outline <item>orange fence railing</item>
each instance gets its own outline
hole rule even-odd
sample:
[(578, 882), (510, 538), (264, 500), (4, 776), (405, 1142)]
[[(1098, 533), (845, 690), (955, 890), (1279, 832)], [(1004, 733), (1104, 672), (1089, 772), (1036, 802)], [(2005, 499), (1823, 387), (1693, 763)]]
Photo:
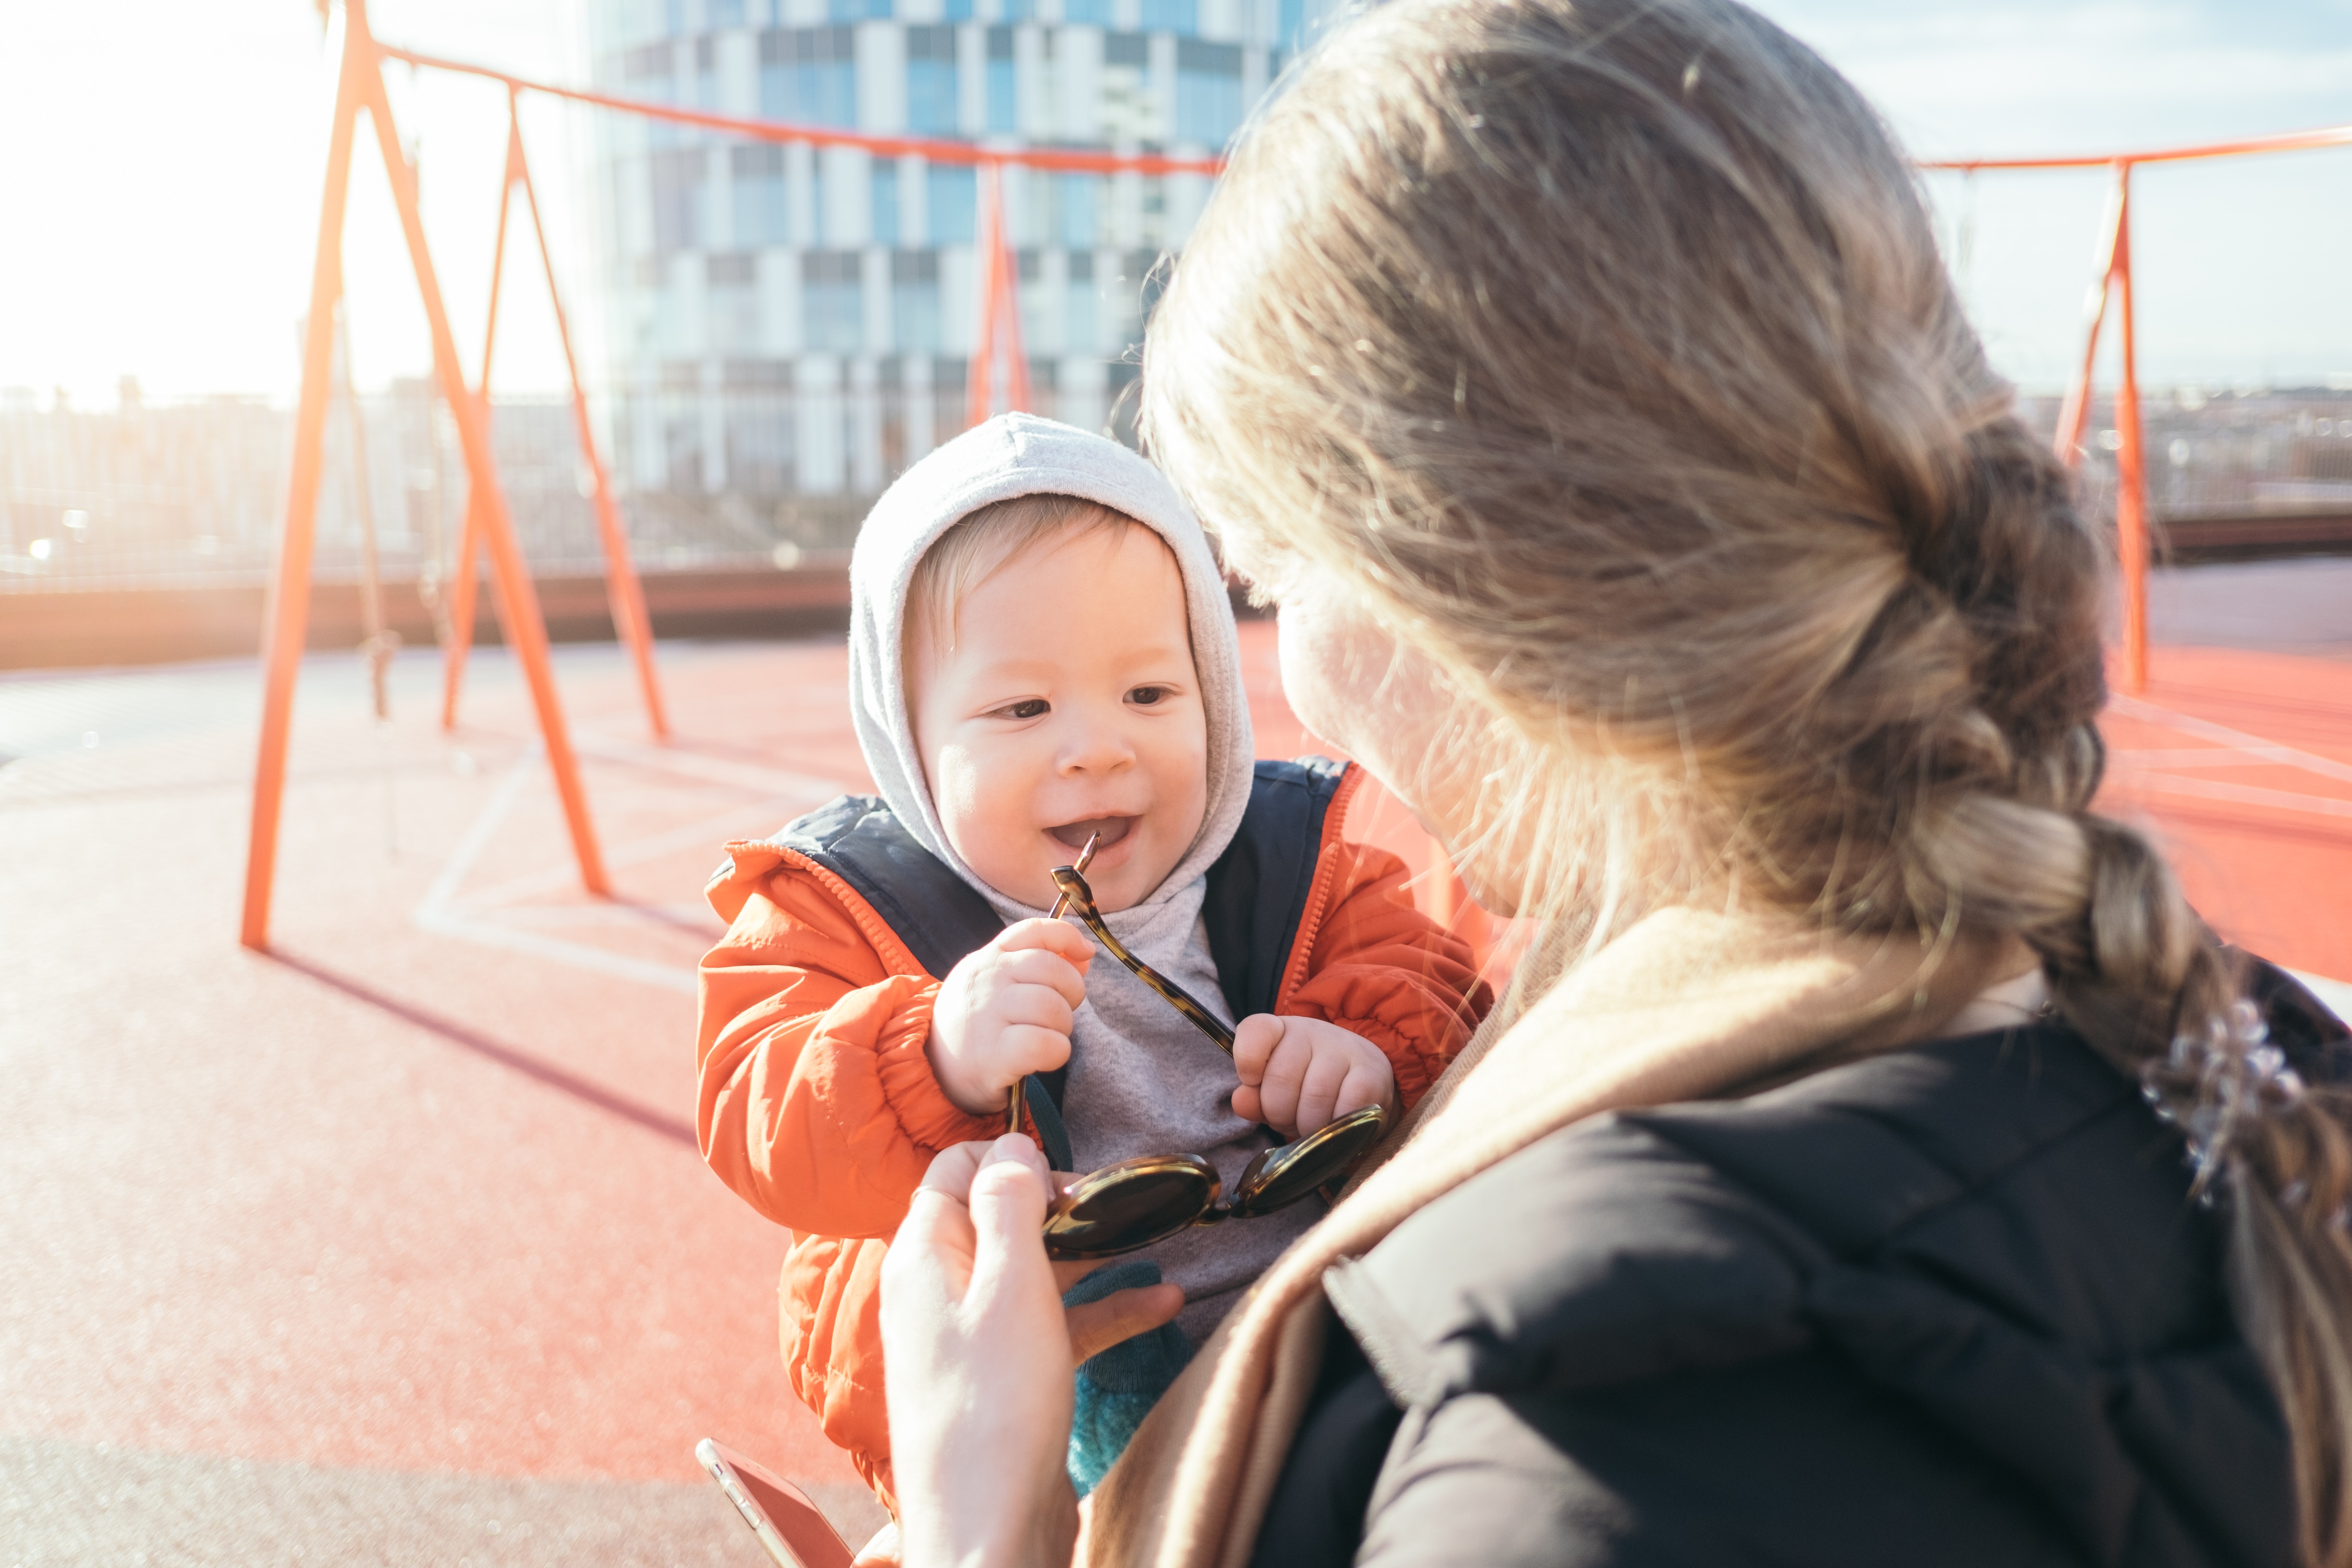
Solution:
[(2147, 574), (2149, 562), (2147, 491), (2139, 393), (2132, 271), (2130, 205), (2133, 171), (2137, 166), (2352, 145), (2352, 125), (2212, 143), (2102, 155), (1928, 161), (1919, 166), (1931, 171), (1965, 173), (2106, 169), (2113, 172), (2113, 184), (2097, 253), (2083, 357), (2060, 409), (2055, 437), (2057, 456), (2071, 467), (2078, 461), (2091, 404), (2095, 360), (2111, 301), (2116, 311), (2121, 362), (2116, 401), (2117, 475), (2116, 514), (2118, 562), (2122, 593), (2122, 684), (2128, 692), (2144, 692), (2147, 675)]

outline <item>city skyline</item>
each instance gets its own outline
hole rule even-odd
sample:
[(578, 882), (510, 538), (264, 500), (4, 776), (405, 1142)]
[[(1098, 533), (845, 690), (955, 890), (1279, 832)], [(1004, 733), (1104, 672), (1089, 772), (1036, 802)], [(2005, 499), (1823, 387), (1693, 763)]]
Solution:
[[(151, 0), (95, 14), (58, 7), (11, 21), (19, 46), (0, 67), (0, 168), (35, 243), (0, 258), (0, 294), (13, 302), (0, 344), (0, 385), (110, 402), (117, 375), (137, 375), (152, 395), (236, 391), (288, 398), (295, 383), (295, 324), (306, 293), (331, 62), (310, 5), (289, 0), (196, 16)], [(1892, 16), (1853, 0), (1786, 0), (1762, 7), (1852, 76), (1919, 156), (2087, 151), (2203, 140), (2352, 120), (2352, 7), (2338, 0), (2296, 5), (1931, 5)], [(2337, 199), (2352, 154), (2332, 151), (2144, 172), (2136, 191), (2144, 378), (2152, 383), (2318, 384), (2352, 368), (2352, 321), (2336, 307), (2326, 259), (2352, 239), (2352, 207)], [(2079, 350), (2080, 310), (2104, 192), (2096, 174), (1928, 181), (1958, 278), (2001, 369), (2031, 389), (2056, 384)], [(403, 131), (423, 148), (425, 218), (461, 343), (478, 353), (504, 114), (496, 88), (394, 70), (392, 84)], [(575, 0), (379, 0), (373, 11), (382, 37), (564, 81), (590, 79), (585, 16)], [(422, 321), (381, 176), (361, 160), (346, 243), (357, 371), (373, 387), (425, 369)], [(525, 117), (567, 294), (585, 300), (599, 216), (583, 197), (591, 132), (584, 111), (527, 100)], [(511, 271), (495, 384), (520, 392), (557, 385), (562, 367), (536, 279)], [(586, 346), (601, 384), (609, 355), (593, 321)]]

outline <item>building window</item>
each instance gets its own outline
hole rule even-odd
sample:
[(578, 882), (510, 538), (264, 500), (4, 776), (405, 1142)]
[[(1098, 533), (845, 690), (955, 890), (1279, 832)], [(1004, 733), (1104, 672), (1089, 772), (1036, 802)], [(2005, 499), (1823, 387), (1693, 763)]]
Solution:
[(1066, 287), (1065, 292), (1065, 352), (1073, 355), (1093, 356), (1104, 352), (1099, 343), (1099, 311), (1094, 279), (1095, 257), (1091, 250), (1071, 250), (1066, 258)]
[(735, 244), (746, 248), (789, 244), (788, 204), (783, 149), (776, 144), (740, 146), (730, 150)]
[(856, 103), (854, 29), (846, 24), (825, 26), (769, 29), (761, 35), (761, 108), (764, 117), (793, 121), (854, 128), (856, 121)]
[(894, 160), (877, 158), (871, 166), (871, 207), (869, 232), (871, 242), (878, 246), (894, 247), (900, 242), (900, 185), (898, 166)]
[(743, 26), (745, 19), (744, 0), (706, 0), (706, 24), (712, 28)]
[(891, 258), (893, 332), (896, 350), (902, 354), (937, 354), (942, 346), (938, 255), (935, 250), (898, 250)]
[(1017, 133), (1019, 129), (1016, 67), (1013, 27), (991, 26), (986, 36), (986, 128), (990, 133)]
[[(666, 89), (672, 69), (672, 47), (667, 41), (635, 47), (625, 51), (623, 59), (625, 79), (635, 91), (643, 96), (648, 89), (646, 85), (658, 78)], [(667, 92), (663, 89), (658, 95), (666, 100)]]
[(835, 22), (855, 22), (862, 20), (888, 20), (892, 15), (892, 0), (828, 0), (828, 18)]
[(794, 422), (790, 387), (792, 365), (784, 360), (728, 359), (722, 365), (727, 468), (730, 489), (760, 496), (785, 495), (793, 489)]
[(1141, 26), (1145, 31), (1168, 31), (1188, 36), (1197, 32), (1197, 0), (1141, 0)]
[(740, 350), (756, 345), (761, 335), (758, 310), (756, 257), (749, 253), (710, 255), (706, 261), (706, 331), (709, 342), (718, 348)]
[(860, 352), (863, 342), (862, 255), (855, 250), (812, 250), (803, 254), (803, 342), (810, 351), (849, 354)]
[(1189, 37), (1177, 39), (1176, 116), (1175, 139), (1221, 148), (1239, 127), (1243, 112), (1240, 46), (1206, 42)]
[(973, 244), (976, 235), (977, 188), (976, 170), (970, 166), (935, 164), (929, 166), (926, 196), (928, 233), (932, 245)]
[(919, 135), (953, 135), (958, 129), (958, 100), (955, 28), (950, 26), (909, 26), (906, 30), (908, 66), (908, 111), (909, 131)]
[(1076, 250), (1088, 250), (1097, 244), (1099, 231), (1099, 205), (1100, 176), (1087, 174), (1072, 174), (1052, 176), (1055, 206), (1048, 232), (1048, 241)]
[(695, 40), (694, 48), (696, 77), (695, 106), (709, 110), (719, 109), (719, 95), (716, 75), (716, 58), (715, 39), (708, 34)]
[(1150, 89), (1150, 41), (1142, 33), (1111, 31), (1103, 35), (1103, 69), (1100, 86), (1100, 120), (1103, 134), (1113, 142), (1162, 142), (1167, 138), (1155, 92)]
[(701, 216), (705, 174), (704, 148), (663, 149), (650, 155), (655, 248), (661, 253), (695, 247), (704, 229)]
[(1070, 24), (1108, 26), (1111, 20), (1109, 0), (1065, 0), (1064, 15), (1066, 22)]

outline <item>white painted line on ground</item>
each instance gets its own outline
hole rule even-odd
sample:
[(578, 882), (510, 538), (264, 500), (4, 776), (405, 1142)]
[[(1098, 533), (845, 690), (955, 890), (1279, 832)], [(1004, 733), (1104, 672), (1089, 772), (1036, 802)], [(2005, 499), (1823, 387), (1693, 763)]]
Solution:
[(2111, 710), (2126, 716), (2163, 725), (2236, 748), (2266, 760), (2297, 767), (2340, 782), (2352, 783), (2352, 764), (2263, 740), (2260, 737), (2124, 694), (2113, 694), (2109, 702)]
[(2156, 749), (2137, 750), (2111, 748), (2107, 754), (2111, 763), (2123, 763), (2138, 769), (2284, 766), (2273, 758), (2250, 754), (2236, 747), (2214, 747), (2196, 749)]
[[(766, 836), (779, 813), (793, 809), (781, 801), (765, 801), (736, 807), (682, 826), (664, 833), (608, 848), (605, 854), (607, 869), (637, 863), (677, 849), (698, 845), (708, 847), (716, 865), (721, 845), (731, 838)], [(565, 863), (473, 889), (462, 901), (471, 908), (481, 909), (513, 903), (521, 899), (572, 888), (577, 882), (577, 869)], [(727, 832), (727, 825), (761, 824), (756, 833)]]
[(574, 747), (580, 754), (702, 781), (726, 784), (786, 798), (811, 798), (818, 805), (845, 792), (838, 782), (781, 769), (687, 751), (636, 743), (602, 736), (583, 737)]
[(542, 752), (537, 745), (518, 760), (413, 912), (414, 924), (425, 931), (484, 946), (524, 953), (575, 968), (688, 994), (697, 994), (698, 978), (694, 969), (644, 962), (584, 944), (467, 917), (456, 899), (468, 871), (497, 834), (526, 783), (542, 770)]
[(2326, 816), (2352, 818), (2352, 801), (2343, 800), (2211, 780), (2157, 774), (2118, 779), (2117, 784), (2127, 790), (2262, 805), (2275, 809)]

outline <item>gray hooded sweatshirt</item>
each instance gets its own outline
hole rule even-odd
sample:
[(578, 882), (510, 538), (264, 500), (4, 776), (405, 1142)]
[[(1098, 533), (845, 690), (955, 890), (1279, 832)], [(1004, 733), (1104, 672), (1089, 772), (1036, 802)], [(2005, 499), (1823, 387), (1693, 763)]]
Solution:
[[(879, 795), (909, 834), (982, 895), (1007, 922), (1046, 914), (1007, 897), (980, 879), (946, 839), (912, 731), (900, 657), (909, 582), (919, 557), (951, 526), (982, 506), (1027, 494), (1071, 495), (1095, 501), (1151, 528), (1175, 555), (1184, 584), (1193, 656), (1207, 715), (1207, 803), (1201, 832), (1164, 882), (1139, 905), (1106, 917), (1129, 948), (1231, 1024), (1201, 915), (1207, 870), (1232, 840), (1249, 800), (1255, 755), (1235, 629), (1223, 579), (1198, 522), (1170, 483), (1151, 464), (1114, 441), (1032, 416), (1013, 414), (991, 420), (939, 447), (907, 471), (877, 501), (861, 529), (852, 563), (851, 697), (857, 738)], [(1223, 1179), (1226, 1197), (1249, 1159), (1273, 1141), (1264, 1130), (1234, 1115), (1229, 1102), (1238, 1081), (1231, 1060), (1106, 952), (1098, 951), (1086, 973), (1087, 1000), (1076, 1011), (1063, 1110), (1080, 1173), (1138, 1155), (1195, 1152), (1212, 1161)], [(1180, 1325), (1197, 1344), (1293, 1237), (1318, 1218), (1324, 1205), (1312, 1198), (1271, 1216), (1185, 1231), (1145, 1253), (1187, 1294)]]

